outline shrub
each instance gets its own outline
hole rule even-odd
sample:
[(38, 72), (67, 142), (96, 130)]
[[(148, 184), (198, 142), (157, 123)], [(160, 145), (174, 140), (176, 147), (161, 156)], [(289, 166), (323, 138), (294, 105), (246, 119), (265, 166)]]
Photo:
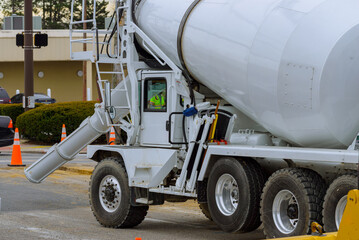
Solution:
[(90, 102), (76, 102), (58, 103), (46, 105), (33, 109), (22, 114), (16, 119), (16, 125), (23, 136), (28, 139), (42, 142), (51, 143), (59, 142), (61, 138), (61, 130), (62, 124), (66, 125), (67, 136), (72, 133), (81, 123), (85, 119), (89, 116), (93, 115), (95, 101)]
[[(16, 123), (16, 121), (17, 117), (23, 113), (24, 113), (24, 110), (22, 106), (22, 103), (18, 103), (20, 104), (0, 104), (0, 115), (3, 115), (8, 116), (12, 119), (14, 124)], [(35, 107), (38, 107), (43, 105), (44, 104), (36, 103)]]

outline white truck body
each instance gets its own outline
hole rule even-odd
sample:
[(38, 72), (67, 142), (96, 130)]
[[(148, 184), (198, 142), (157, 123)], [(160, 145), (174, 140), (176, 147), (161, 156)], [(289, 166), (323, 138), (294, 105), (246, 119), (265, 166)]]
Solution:
[[(81, 124), (79, 128), (25, 171), (27, 179), (38, 184), (59, 167), (69, 161), (84, 147), (113, 126), (118, 127), (127, 133), (127, 144), (123, 146), (96, 145), (88, 146), (88, 157), (99, 162), (94, 171), (90, 185), (90, 202), (95, 216), (102, 225), (113, 227), (130, 227), (138, 225), (144, 218), (150, 204), (161, 204), (171, 196), (178, 200), (196, 197), (206, 215), (211, 218), (225, 231), (253, 231), (263, 222), (266, 237), (291, 236), (310, 232), (310, 225), (312, 221), (324, 222), (327, 232), (338, 228), (348, 189), (357, 187), (356, 172), (359, 155), (357, 150), (359, 125), (359, 67), (359, 16), (356, 11), (359, 7), (359, 2), (354, 0), (294, 0), (275, 1), (214, 0), (118, 0), (116, 4), (114, 29), (97, 30), (95, 19), (76, 21), (71, 16), (70, 33), (71, 45), (89, 43), (88, 39), (73, 39), (71, 35), (77, 31), (91, 35), (92, 51), (71, 53), (72, 60), (92, 60), (97, 67), (102, 103), (96, 105), (95, 114)], [(110, 81), (104, 80), (104, 75), (114, 75), (122, 81), (116, 86), (110, 87)], [(117, 71), (107, 72), (101, 70), (101, 64), (117, 64)], [(75, 25), (89, 22), (93, 24), (92, 30), (79, 30)], [(218, 106), (210, 105), (215, 98), (229, 104)], [(152, 101), (164, 98), (165, 104)], [(339, 18), (332, 18), (335, 13), (341, 14)], [(102, 45), (108, 50), (105, 54), (101, 49)], [(194, 89), (194, 80), (199, 88)], [(104, 34), (111, 35), (107, 40)]]

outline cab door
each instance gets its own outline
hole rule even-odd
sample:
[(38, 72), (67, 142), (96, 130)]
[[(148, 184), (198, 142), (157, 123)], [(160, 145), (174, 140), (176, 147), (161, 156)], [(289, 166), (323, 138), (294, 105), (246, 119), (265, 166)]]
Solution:
[(144, 74), (142, 82), (142, 91), (141, 114), (141, 126), (140, 141), (141, 145), (148, 146), (171, 146), (168, 140), (168, 130), (166, 126), (169, 117), (169, 113), (170, 99), (168, 95), (168, 89), (170, 77), (170, 74)]

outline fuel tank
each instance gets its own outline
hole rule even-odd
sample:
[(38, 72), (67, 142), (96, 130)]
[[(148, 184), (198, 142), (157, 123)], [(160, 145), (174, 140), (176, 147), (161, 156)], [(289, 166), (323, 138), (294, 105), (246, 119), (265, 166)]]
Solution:
[(198, 1), (188, 0), (142, 0), (136, 10), (137, 21), (142, 30), (181, 68), (186, 68), (195, 79), (208, 87), (273, 134), (298, 146), (308, 147), (345, 148), (350, 145), (359, 130), (359, 25), (359, 0), (202, 0)]

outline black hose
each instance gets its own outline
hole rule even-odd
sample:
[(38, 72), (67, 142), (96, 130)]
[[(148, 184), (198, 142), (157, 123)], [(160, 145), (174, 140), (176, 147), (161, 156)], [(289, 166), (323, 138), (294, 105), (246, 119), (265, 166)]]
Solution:
[[(104, 38), (104, 42), (107, 40), (107, 42), (106, 47), (106, 53), (109, 58), (115, 58), (111, 56), (109, 52), (109, 44), (115, 34), (117, 30), (117, 22), (116, 22), (108, 39), (107, 38), (107, 33)], [(115, 11), (112, 16), (110, 22), (109, 26), (107, 30), (109, 30), (111, 26), (115, 15), (116, 15), (116, 11)], [(123, 9), (120, 9), (119, 14), (119, 19), (116, 20), (119, 21), (120, 21), (122, 17), (123, 13)], [(104, 45), (102, 45), (101, 52), (102, 54), (104, 46)], [(119, 41), (121, 41), (121, 37), (119, 37)]]
[[(113, 20), (116, 12), (114, 12), (112, 16), (108, 27), (107, 30), (109, 30), (111, 25), (112, 25)], [(107, 37), (107, 33), (104, 38), (104, 42), (106, 42)], [(103, 51), (104, 45), (102, 45), (101, 50), (101, 54)]]

